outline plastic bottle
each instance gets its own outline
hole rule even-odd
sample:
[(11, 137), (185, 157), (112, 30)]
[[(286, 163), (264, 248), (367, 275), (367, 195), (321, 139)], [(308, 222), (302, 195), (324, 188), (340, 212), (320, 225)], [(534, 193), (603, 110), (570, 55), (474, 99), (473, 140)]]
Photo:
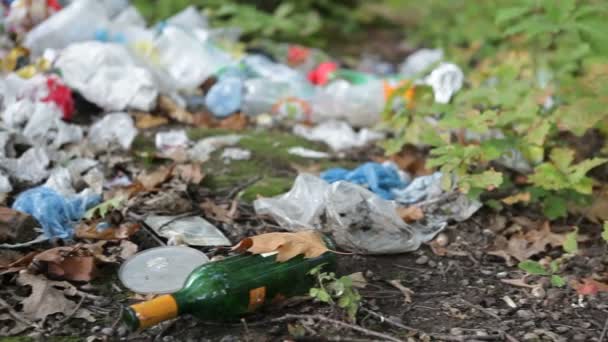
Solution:
[[(261, 306), (287, 297), (304, 294), (314, 285), (314, 279), (308, 272), (321, 264), (325, 270), (334, 271), (337, 264), (334, 252), (327, 252), (318, 257), (307, 259), (301, 255), (284, 262), (276, 262), (276, 253), (271, 255), (265, 254), (254, 255), (248, 254), (235, 256), (202, 265), (194, 270), (187, 279), (182, 289), (172, 294), (164, 295), (148, 301), (133, 305), (126, 309), (123, 319), (129, 328), (133, 330), (146, 328), (182, 314), (190, 314), (202, 319), (213, 320), (231, 320), (255, 310)], [(333, 247), (330, 241), (325, 239), (327, 245)]]

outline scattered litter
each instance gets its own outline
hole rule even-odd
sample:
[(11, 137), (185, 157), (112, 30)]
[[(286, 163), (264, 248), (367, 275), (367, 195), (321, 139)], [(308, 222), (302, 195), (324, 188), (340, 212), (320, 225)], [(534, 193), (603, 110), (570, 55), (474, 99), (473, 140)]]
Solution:
[(7, 171), (11, 177), (21, 182), (25, 182), (33, 184), (41, 182), (48, 177), (49, 173), (48, 168), (50, 164), (50, 158), (46, 150), (41, 147), (33, 147), (29, 149), (18, 158), (4, 158), (0, 157), (0, 169), (3, 169)]
[(335, 168), (327, 170), (321, 173), (321, 178), (330, 183), (334, 183), (342, 180), (361, 185), (368, 188), (382, 198), (390, 200), (394, 197), (390, 190), (404, 188), (409, 180), (409, 176), (398, 169), (396, 165), (390, 162), (382, 164), (371, 162), (363, 164), (352, 171), (341, 168)]
[(443, 51), (440, 49), (420, 49), (408, 56), (404, 62), (400, 65), (399, 69), (400, 73), (403, 77), (411, 79), (415, 77), (422, 77), (421, 73), (427, 71), (434, 64), (440, 62), (443, 58)]
[(359, 132), (355, 132), (348, 123), (339, 121), (328, 121), (311, 128), (303, 125), (295, 125), (293, 129), (293, 133), (312, 141), (324, 142), (335, 151), (339, 151), (354, 148), (363, 147), (374, 141), (382, 139), (386, 136), (382, 133), (363, 128)]
[(328, 158), (330, 157), (329, 153), (314, 150), (298, 146), (299, 147), (293, 147), (289, 149), (288, 148), (288, 153), (294, 155), (299, 156), (305, 158), (317, 159)]
[(123, 263), (118, 273), (119, 278), (124, 286), (134, 292), (144, 294), (153, 294), (170, 293), (180, 290), (183, 286), (186, 279), (191, 272), (199, 266), (209, 262), (209, 258), (203, 253), (195, 249), (183, 246), (169, 246), (165, 247), (158, 247), (145, 250), (134, 255)]
[(153, 215), (146, 218), (143, 222), (161, 236), (169, 239), (168, 245), (177, 245), (186, 244), (196, 246), (227, 246), (231, 245), (230, 241), (225, 237), (223, 233), (210, 223), (199, 216), (191, 216), (187, 217), (175, 216), (165, 216)]
[(100, 150), (105, 150), (114, 145), (118, 145), (127, 151), (130, 147), (137, 134), (137, 130), (131, 117), (126, 113), (112, 113), (106, 115), (100, 120), (93, 124), (90, 129), (88, 136), (89, 142), (95, 147)]
[(431, 72), (424, 80), (425, 83), (433, 88), (434, 96), (435, 101), (439, 103), (448, 103), (453, 95), (462, 87), (464, 80), (464, 74), (458, 66), (452, 63), (441, 63), (438, 67)]
[(39, 226), (38, 222), (30, 215), (5, 207), (0, 207), (0, 242), (15, 243), (20, 243), (34, 239), (38, 234), (34, 229)]
[(412, 204), (428, 199), (436, 197), (442, 193), (441, 183), (442, 173), (436, 172), (430, 175), (415, 178), (404, 188), (400, 189), (394, 188), (391, 191), (394, 196), (396, 201), (402, 204)]
[(89, 101), (108, 111), (122, 111), (128, 109), (133, 109), (145, 111), (150, 111), (155, 107), (158, 94), (158, 90), (153, 74), (145, 68), (137, 65), (125, 47), (117, 44), (90, 41), (81, 43), (72, 44), (61, 52), (56, 62), (56, 66), (61, 72), (66, 84), (80, 93)]
[(222, 159), (237, 160), (246, 160), (250, 159), (251, 155), (251, 151), (239, 148), (226, 148), (222, 153), (221, 157)]
[(223, 136), (216, 136), (203, 139), (198, 141), (188, 152), (189, 158), (193, 161), (200, 162), (204, 162), (208, 160), (213, 152), (221, 148), (237, 144), (243, 136), (237, 135), (225, 135)]
[(185, 131), (186, 130), (173, 130), (165, 132), (160, 132), (156, 133), (155, 140), (156, 149), (165, 153), (173, 149), (184, 149), (188, 148), (190, 141)]
[(482, 206), (477, 202), (471, 202), (465, 195), (454, 193), (447, 193), (426, 203), (418, 204), (424, 212), (425, 218), (407, 225), (397, 213), (397, 203), (383, 199), (359, 185), (344, 181), (339, 181), (330, 185), (322, 179), (308, 174), (300, 174), (289, 192), (276, 197), (258, 199), (253, 203), (257, 215), (271, 215), (284, 229), (295, 231), (307, 228), (321, 229), (325, 232), (329, 231), (339, 246), (351, 251), (367, 254), (386, 254), (399, 253), (416, 250), (421, 243), (429, 241), (447, 225), (449, 219), (459, 220), (466, 219)]
[(65, 197), (50, 188), (40, 186), (30, 189), (19, 194), (12, 206), (13, 209), (32, 215), (42, 226), (45, 238), (56, 238), (69, 239), (73, 234), (73, 222), (80, 220), (84, 214), (86, 210), (98, 204), (101, 200), (101, 196), (97, 195), (82, 195), (70, 197)]

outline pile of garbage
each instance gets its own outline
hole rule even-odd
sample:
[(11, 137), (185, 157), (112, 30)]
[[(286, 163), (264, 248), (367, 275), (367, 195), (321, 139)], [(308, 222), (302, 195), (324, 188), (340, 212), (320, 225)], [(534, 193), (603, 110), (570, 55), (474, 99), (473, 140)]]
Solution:
[[(394, 73), (362, 63), (359, 70), (348, 69), (321, 51), (297, 45), (276, 44), (272, 52), (261, 49), (246, 54), (238, 46), (238, 29), (209, 27), (207, 18), (194, 6), (149, 27), (139, 12), (125, 0), (22, 1), (16, 0), (2, 3), (0, 50), (2, 73), (0, 80), (0, 203), (16, 195), (12, 208), (36, 217), (42, 229), (41, 239), (73, 237), (75, 225), (87, 211), (102, 202), (102, 195), (118, 183), (105, 178), (99, 156), (115, 149), (129, 150), (138, 133), (132, 113), (153, 112), (168, 106), (176, 113), (208, 112), (218, 120), (237, 115), (243, 115), (262, 125), (284, 121), (293, 122), (293, 134), (325, 143), (335, 152), (365, 146), (386, 136), (375, 128), (389, 99), (397, 96), (400, 100), (390, 105), (407, 106), (413, 101), (416, 87), (431, 87), (436, 102), (445, 103), (462, 87), (464, 76), (459, 66), (445, 61), (441, 50), (422, 49), (409, 56)], [(393, 164), (367, 163), (354, 170), (330, 169), (318, 176), (302, 174), (297, 178), (292, 190), (282, 196), (256, 200), (256, 214), (272, 216), (286, 230), (317, 229), (330, 233), (341, 248), (364, 253), (397, 253), (414, 250), (446, 226), (448, 220), (465, 220), (481, 206), (455, 192), (441, 190), (439, 173), (413, 179)], [(160, 154), (182, 148), (184, 159), (204, 163), (213, 151), (238, 143), (239, 135), (207, 138), (192, 143), (183, 131), (157, 133), (156, 146)], [(396, 208), (415, 205), (425, 211), (425, 219), (414, 224), (406, 223), (397, 214)], [(314, 158), (327, 158), (327, 153), (294, 147), (289, 153)], [(249, 151), (232, 148), (224, 151), (225, 159), (248, 159)], [(184, 243), (197, 238), (164, 230), (166, 237)], [(193, 125), (192, 115), (174, 115), (172, 119)], [(96, 121), (90, 126), (81, 124), (83, 116), (89, 119)]]

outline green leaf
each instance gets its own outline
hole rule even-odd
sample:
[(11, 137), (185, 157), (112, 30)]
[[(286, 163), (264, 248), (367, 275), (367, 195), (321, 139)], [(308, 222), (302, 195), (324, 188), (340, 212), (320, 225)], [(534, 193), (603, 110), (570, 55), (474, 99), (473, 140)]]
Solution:
[(605, 221), (603, 227), (603, 231), (601, 235), (603, 239), (607, 242), (608, 242), (608, 221)]
[(577, 241), (578, 233), (578, 226), (577, 228), (576, 226), (574, 231), (567, 234), (563, 244), (563, 248), (565, 252), (572, 254), (576, 253), (578, 250), (578, 245)]
[(530, 260), (521, 261), (518, 265), (519, 268), (530, 274), (537, 275), (549, 275), (549, 273), (541, 264), (536, 261)]
[(318, 291), (315, 297), (316, 298), (321, 301), (324, 302), (329, 303), (333, 302), (331, 297), (327, 291), (323, 289), (318, 289)]
[(352, 302), (352, 298), (349, 296), (346, 295), (341, 297), (340, 298), (337, 303), (339, 307), (344, 308), (348, 307)]
[(577, 182), (581, 180), (590, 170), (600, 165), (605, 163), (608, 159), (602, 158), (594, 158), (585, 160), (570, 168), (570, 175), (567, 177), (573, 182)]
[(571, 164), (574, 158), (574, 150), (565, 148), (555, 148), (551, 150), (550, 157), (557, 169), (563, 172), (566, 172)]
[(553, 220), (558, 218), (567, 216), (567, 203), (565, 199), (559, 196), (555, 195), (550, 195), (543, 199), (543, 211), (544, 215), (551, 220)]
[(114, 209), (119, 208), (122, 203), (126, 198), (123, 196), (118, 196), (111, 199), (101, 203), (85, 212), (84, 219), (92, 219), (98, 211), (100, 217), (103, 218), (110, 210)]
[(566, 285), (566, 282), (564, 278), (558, 275), (552, 275), (550, 279), (552, 285), (556, 287), (562, 287)]
[(557, 260), (552, 260), (550, 264), (550, 269), (552, 273), (557, 273), (559, 271), (559, 267), (558, 262)]
[(505, 23), (514, 19), (518, 19), (529, 11), (531, 9), (528, 7), (512, 7), (510, 8), (500, 9), (496, 15), (495, 21), (497, 25), (501, 25)]

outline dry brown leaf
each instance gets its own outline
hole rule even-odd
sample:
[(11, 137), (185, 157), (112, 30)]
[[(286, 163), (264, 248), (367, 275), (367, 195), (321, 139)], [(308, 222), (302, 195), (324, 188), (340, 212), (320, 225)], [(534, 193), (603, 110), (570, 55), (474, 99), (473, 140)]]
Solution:
[(135, 113), (136, 121), (136, 127), (139, 129), (148, 129), (158, 127), (164, 125), (168, 123), (168, 119), (166, 117), (153, 115), (149, 113)]
[(8, 241), (11, 242), (22, 242), (32, 240), (37, 234), (34, 229), (34, 228), (39, 226), (37, 221), (32, 216), (6, 207), (0, 207), (0, 242)]
[(532, 289), (540, 286), (542, 285), (536, 284), (530, 284), (526, 283), (525, 278), (518, 278), (516, 279), (501, 279), (501, 282), (511, 285), (519, 287), (531, 288)]
[(205, 212), (205, 216), (209, 217), (217, 221), (227, 223), (233, 223), (233, 217), (231, 216), (230, 209), (227, 205), (219, 205), (208, 199), (200, 204), (200, 208)]
[(399, 153), (393, 155), (388, 158), (375, 158), (377, 162), (382, 162), (388, 160), (394, 162), (400, 168), (398, 169), (404, 170), (415, 177), (425, 175), (432, 173), (432, 170), (430, 170), (425, 167), (426, 163), (426, 159), (424, 153), (423, 153), (415, 147), (410, 145), (406, 145)]
[[(22, 270), (28, 267), (32, 261), (34, 257), (39, 253), (32, 251), (27, 254), (22, 256), (7, 263), (0, 263), (0, 275), (17, 272)], [(7, 250), (3, 252), (11, 251), (12, 250)]]
[(568, 208), (569, 212), (573, 214), (582, 215), (591, 221), (595, 223), (601, 223), (608, 220), (608, 188), (604, 188), (599, 190), (594, 191), (592, 198), (593, 198), (593, 202), (589, 205), (584, 207), (575, 206), (573, 205)]
[(132, 222), (125, 222), (116, 227), (109, 227), (101, 231), (96, 228), (98, 220), (88, 223), (83, 222), (79, 224), (75, 230), (75, 236), (81, 239), (104, 240), (122, 240), (127, 239), (134, 234), (140, 229), (140, 224)]
[(132, 256), (132, 255), (136, 254), (139, 248), (138, 245), (130, 241), (126, 240), (122, 240), (120, 244), (121, 252), (120, 250), (120, 255), (119, 255), (121, 259), (125, 260)]
[(232, 249), (241, 252), (247, 251), (254, 254), (258, 254), (278, 252), (276, 260), (280, 262), (286, 261), (298, 255), (303, 254), (305, 258), (312, 258), (317, 257), (328, 251), (328, 249), (321, 237), (316, 231), (309, 230), (295, 233), (273, 233), (263, 234), (243, 239)]
[(231, 130), (235, 130), (237, 131), (245, 129), (248, 125), (248, 117), (240, 112), (236, 114), (232, 115), (225, 119), (221, 120), (217, 126), (219, 128)]
[[(23, 286), (31, 286), (32, 292), (29, 297), (22, 301), (22, 313), (25, 318), (32, 321), (43, 320), (48, 316), (56, 313), (60, 313), (67, 315), (73, 312), (77, 307), (76, 303), (66, 298), (63, 291), (56, 287), (61, 287), (61, 283), (50, 281), (42, 276), (35, 275), (25, 272), (21, 272), (16, 281)], [(94, 321), (94, 319), (89, 311), (80, 307), (73, 316), (86, 319), (90, 321)]]
[(403, 207), (397, 208), (397, 212), (400, 217), (407, 223), (411, 223), (420, 220), (424, 217), (424, 213), (420, 207), (416, 206), (411, 206), (407, 207)]
[(158, 96), (158, 108), (162, 111), (166, 113), (171, 118), (181, 123), (192, 124), (194, 123), (194, 115), (183, 108), (179, 107), (170, 97), (163, 95)]
[(526, 260), (537, 254), (545, 251), (547, 247), (557, 247), (562, 246), (567, 234), (560, 234), (552, 232), (548, 221), (544, 221), (539, 228), (533, 228), (525, 233), (520, 231), (516, 232), (508, 239), (502, 236), (498, 236), (495, 241), (495, 248), (487, 253), (504, 258), (509, 265), (514, 265), (513, 258), (519, 261)]
[(527, 203), (529, 202), (531, 198), (531, 194), (528, 192), (521, 192), (504, 198), (500, 200), (507, 205), (513, 205), (513, 204), (522, 202)]
[(82, 248), (78, 245), (73, 246), (66, 246), (53, 248), (40, 253), (33, 258), (30, 268), (44, 273), (51, 278), (58, 279), (63, 279), (73, 281), (89, 281), (93, 279), (96, 273), (96, 266), (95, 257), (91, 255), (88, 251)]
[(143, 186), (147, 190), (152, 190), (165, 182), (171, 177), (174, 167), (173, 165), (169, 167), (165, 166), (161, 167), (155, 171), (150, 173), (145, 173), (138, 176), (137, 179)]
[(173, 173), (177, 175), (179, 178), (188, 183), (194, 184), (198, 184), (204, 179), (204, 175), (201, 169), (200, 164), (196, 164), (192, 163), (193, 164), (184, 164), (176, 166)]

